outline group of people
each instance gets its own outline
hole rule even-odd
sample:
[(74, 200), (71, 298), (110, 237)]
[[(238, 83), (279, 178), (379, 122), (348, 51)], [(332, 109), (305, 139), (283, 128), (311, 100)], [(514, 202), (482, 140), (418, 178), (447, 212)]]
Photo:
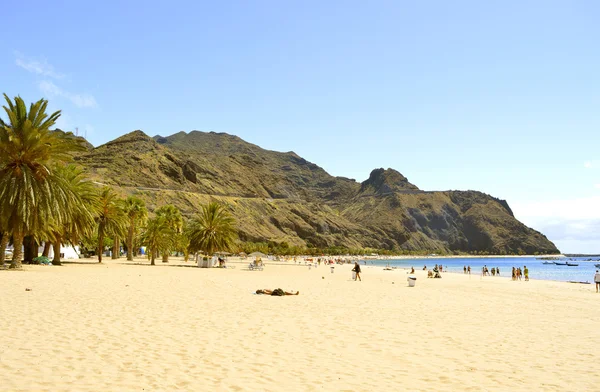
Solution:
[(497, 267), (494, 268), (493, 266), (491, 269), (491, 273), (490, 271), (487, 266), (488, 265), (484, 265), (484, 267), (482, 267), (482, 276), (500, 276), (500, 269)]
[(433, 269), (434, 270), (429, 270), (428, 273), (428, 278), (441, 278), (441, 274), (440, 274), (443, 270), (442, 264), (438, 266), (437, 263)]
[[(444, 269), (443, 265), (441, 265), (435, 264), (434, 270), (438, 270), (439, 272), (443, 272), (444, 270)], [(427, 266), (425, 265), (424, 264), (423, 270), (427, 270)], [(445, 269), (447, 270), (448, 268), (446, 265)], [(414, 271), (414, 268), (413, 269)]]
[(523, 280), (528, 281), (529, 281), (529, 272), (528, 267), (524, 266), (522, 271), (520, 267), (512, 267), (512, 280), (514, 281), (518, 280), (522, 280), (522, 276), (524, 275), (525, 279)]

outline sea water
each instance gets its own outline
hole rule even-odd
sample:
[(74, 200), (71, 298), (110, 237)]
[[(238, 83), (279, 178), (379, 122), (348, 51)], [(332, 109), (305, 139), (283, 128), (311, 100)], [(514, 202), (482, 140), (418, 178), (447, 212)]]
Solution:
[(524, 266), (528, 267), (530, 279), (564, 281), (593, 282), (596, 269), (595, 264), (600, 264), (600, 257), (582, 257), (562, 258), (555, 261), (579, 264), (578, 266), (572, 266), (549, 264), (543, 264), (544, 261), (551, 262), (556, 260), (543, 260), (532, 257), (519, 257), (443, 258), (429, 257), (405, 259), (373, 260), (361, 260), (361, 264), (381, 266), (386, 266), (402, 268), (409, 268), (413, 267), (417, 270), (422, 270), (425, 265), (431, 270), (436, 264), (443, 265), (445, 271), (456, 273), (463, 273), (463, 266), (471, 266), (471, 275), (481, 275), (483, 266), (487, 265), (489, 272), (493, 268), (499, 267), (501, 277), (511, 277), (512, 267), (519, 267), (523, 270)]

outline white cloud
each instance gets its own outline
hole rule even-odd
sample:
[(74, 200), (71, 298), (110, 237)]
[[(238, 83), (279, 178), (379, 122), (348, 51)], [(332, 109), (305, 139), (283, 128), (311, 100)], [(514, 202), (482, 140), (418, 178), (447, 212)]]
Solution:
[(511, 207), (518, 218), (527, 218), (566, 219), (592, 219), (590, 218), (600, 219), (600, 196), (593, 197), (562, 200), (552, 200), (540, 202), (528, 203), (511, 203)]
[(39, 87), (41, 91), (45, 94), (49, 96), (54, 96), (63, 97), (69, 99), (72, 103), (78, 107), (83, 108), (93, 108), (97, 106), (97, 102), (93, 96), (88, 94), (76, 94), (65, 91), (53, 83), (54, 82), (44, 80), (39, 83)]
[(19, 52), (15, 52), (16, 59), (15, 61), (16, 65), (32, 73), (57, 79), (61, 79), (65, 77), (65, 75), (56, 71), (52, 65), (48, 63), (46, 59), (39, 60), (26, 58), (23, 54)]
[(600, 168), (600, 160), (587, 160), (589, 161), (585, 161), (583, 165), (585, 169), (596, 169)]
[(557, 245), (562, 252), (573, 253), (584, 252), (600, 252), (600, 196), (593, 197), (545, 201), (532, 203), (512, 203), (511, 207), (517, 219), (529, 226), (541, 232)]

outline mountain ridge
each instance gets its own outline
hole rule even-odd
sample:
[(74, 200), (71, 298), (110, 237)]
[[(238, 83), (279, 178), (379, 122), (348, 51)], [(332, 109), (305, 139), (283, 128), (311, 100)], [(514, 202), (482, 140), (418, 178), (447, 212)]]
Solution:
[(367, 180), (360, 183), (352, 179), (330, 175), (321, 167), (291, 152), (270, 151), (245, 141), (237, 136), (223, 133), (193, 131), (189, 133), (181, 132), (165, 137), (160, 135), (150, 137), (138, 129), (77, 156), (76, 160), (94, 180), (119, 188), (123, 194), (136, 194), (146, 200), (151, 210), (168, 203), (176, 204), (186, 215), (194, 214), (199, 203), (216, 200), (227, 204), (237, 221), (241, 240), (255, 242), (270, 241), (317, 247), (339, 246), (348, 248), (367, 247), (401, 251), (435, 250), (447, 252), (530, 253), (558, 253), (558, 249), (542, 234), (516, 220), (507, 202), (477, 191), (423, 191), (394, 169), (374, 169)]

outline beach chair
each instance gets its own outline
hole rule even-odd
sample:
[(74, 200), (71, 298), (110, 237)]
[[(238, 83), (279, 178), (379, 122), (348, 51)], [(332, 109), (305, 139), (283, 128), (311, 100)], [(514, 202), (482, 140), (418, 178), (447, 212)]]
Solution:
[(258, 258), (257, 259), (250, 263), (248, 267), (249, 270), (263, 270), (264, 266), (262, 259)]

